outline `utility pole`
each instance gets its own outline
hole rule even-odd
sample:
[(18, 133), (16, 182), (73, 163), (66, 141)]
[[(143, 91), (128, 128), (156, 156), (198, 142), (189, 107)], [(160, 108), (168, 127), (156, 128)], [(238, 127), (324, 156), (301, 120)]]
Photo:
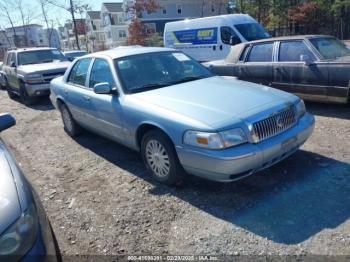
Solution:
[(70, 0), (70, 11), (72, 16), (73, 22), (73, 24), (75, 36), (77, 47), (78, 50), (80, 50), (79, 38), (78, 35), (76, 23), (74, 12), (73, 0)]

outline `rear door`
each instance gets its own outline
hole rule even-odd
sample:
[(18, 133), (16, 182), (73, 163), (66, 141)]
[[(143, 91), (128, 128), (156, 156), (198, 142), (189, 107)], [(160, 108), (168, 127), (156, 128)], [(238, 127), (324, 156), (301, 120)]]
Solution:
[(277, 61), (274, 65), (274, 77), (273, 86), (280, 89), (296, 94), (303, 98), (320, 100), (327, 98), (328, 72), (328, 66), (324, 63), (319, 63), (317, 57), (303, 40), (291, 40), (287, 41), (282, 41), (278, 43)]
[[(249, 49), (248, 53), (244, 59), (244, 61), (239, 63), (238, 71), (239, 78), (243, 80), (261, 84), (268, 85), (273, 81), (273, 66), (274, 42), (266, 42), (253, 44)], [(245, 51), (241, 54), (245, 54), (246, 49)]]
[(91, 66), (92, 58), (86, 58), (77, 61), (73, 67), (69, 75), (63, 91), (70, 110), (75, 120), (84, 126), (91, 127), (95, 123), (91, 117), (91, 98), (93, 91), (88, 87), (87, 82), (87, 77)]

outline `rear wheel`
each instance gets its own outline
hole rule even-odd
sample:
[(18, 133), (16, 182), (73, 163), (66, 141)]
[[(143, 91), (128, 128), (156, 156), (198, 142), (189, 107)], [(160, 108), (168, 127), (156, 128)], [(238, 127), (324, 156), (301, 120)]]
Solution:
[(180, 183), (183, 179), (184, 171), (178, 159), (177, 154), (171, 141), (164, 133), (158, 130), (151, 130), (144, 135), (142, 140), (141, 147), (141, 152), (144, 163), (147, 169), (155, 180), (168, 185), (175, 185)]
[(72, 137), (76, 136), (81, 132), (81, 128), (80, 127), (73, 118), (69, 110), (65, 104), (61, 103), (59, 106), (59, 107), (61, 114), (62, 120), (64, 125), (64, 129), (68, 135)]

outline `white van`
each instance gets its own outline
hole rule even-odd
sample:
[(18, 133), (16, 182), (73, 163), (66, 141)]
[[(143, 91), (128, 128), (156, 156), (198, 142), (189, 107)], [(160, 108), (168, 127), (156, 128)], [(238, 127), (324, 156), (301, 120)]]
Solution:
[(177, 49), (187, 54), (198, 61), (203, 62), (224, 59), (228, 54), (230, 50), (230, 46), (243, 42), (271, 37), (258, 22), (250, 16), (245, 14), (231, 14), (229, 15), (224, 15), (179, 21), (166, 23), (164, 31), (164, 46)]

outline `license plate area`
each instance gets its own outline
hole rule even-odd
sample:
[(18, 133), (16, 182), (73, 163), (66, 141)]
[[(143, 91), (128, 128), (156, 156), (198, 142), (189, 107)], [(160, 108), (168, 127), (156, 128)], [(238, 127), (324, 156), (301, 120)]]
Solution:
[(292, 137), (288, 139), (281, 143), (281, 148), (283, 151), (287, 151), (294, 147), (294, 145), (297, 140), (297, 136), (293, 136), (295, 137)]

